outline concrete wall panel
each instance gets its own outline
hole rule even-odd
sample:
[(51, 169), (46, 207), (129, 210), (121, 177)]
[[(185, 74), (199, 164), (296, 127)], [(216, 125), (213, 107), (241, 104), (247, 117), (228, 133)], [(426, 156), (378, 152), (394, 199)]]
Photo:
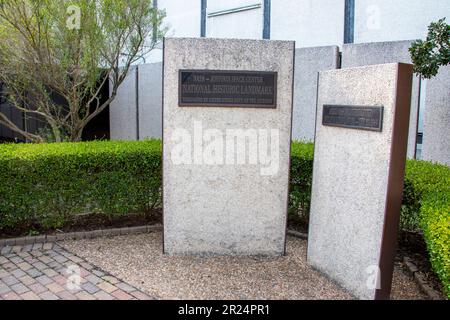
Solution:
[[(399, 41), (397, 42), (385, 42), (358, 44), (347, 44), (342, 47), (342, 68), (348, 68), (371, 65), (390, 63), (412, 63), (408, 49), (411, 45), (411, 41)], [(413, 80), (410, 117), (409, 139), (408, 146), (408, 158), (415, 158), (417, 135), (418, 117), (421, 81), (419, 77), (415, 76)]]

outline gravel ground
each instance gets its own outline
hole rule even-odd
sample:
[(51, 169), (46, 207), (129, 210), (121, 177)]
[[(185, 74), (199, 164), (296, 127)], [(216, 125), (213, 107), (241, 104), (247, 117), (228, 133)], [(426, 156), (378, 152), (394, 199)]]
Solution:
[[(61, 243), (64, 247), (114, 275), (146, 292), (151, 296), (160, 299), (310, 299), (352, 299), (352, 297), (335, 284), (325, 278), (306, 264), (306, 241), (291, 237), (287, 241), (287, 256), (278, 258), (224, 257), (171, 257), (162, 255), (162, 235), (158, 232), (148, 234), (86, 240), (68, 241)], [(412, 279), (403, 272), (400, 266), (396, 265), (394, 276), (392, 299), (426, 299)]]

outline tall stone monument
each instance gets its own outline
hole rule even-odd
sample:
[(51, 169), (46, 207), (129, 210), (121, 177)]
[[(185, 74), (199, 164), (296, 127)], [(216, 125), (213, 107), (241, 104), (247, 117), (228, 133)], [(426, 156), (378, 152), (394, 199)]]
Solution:
[(222, 39), (166, 38), (164, 42), (163, 91), (163, 176), (164, 252), (173, 255), (282, 255), (285, 251), (291, 137), (294, 42)]
[(363, 299), (387, 299), (390, 293), (402, 195), (409, 123), (412, 76), (412, 66), (407, 64), (385, 64), (371, 66), (322, 72), (319, 77), (316, 135), (310, 225), (307, 257), (308, 263), (340, 284), (356, 297)]

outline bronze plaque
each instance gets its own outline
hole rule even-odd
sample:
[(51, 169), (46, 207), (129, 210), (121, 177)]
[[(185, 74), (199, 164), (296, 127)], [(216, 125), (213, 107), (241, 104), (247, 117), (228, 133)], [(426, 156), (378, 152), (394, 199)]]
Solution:
[(331, 126), (365, 130), (382, 132), (383, 112), (383, 106), (361, 106), (339, 105), (323, 105), (323, 113), (322, 124), (326, 126)]
[(277, 72), (241, 71), (205, 70), (179, 70), (179, 106), (184, 107), (188, 106), (209, 107), (237, 107), (260, 108), (276, 108), (277, 86)]

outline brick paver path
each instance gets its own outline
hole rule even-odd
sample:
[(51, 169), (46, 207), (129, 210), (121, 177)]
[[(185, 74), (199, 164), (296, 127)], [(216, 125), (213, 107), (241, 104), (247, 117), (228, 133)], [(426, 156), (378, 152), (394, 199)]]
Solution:
[(98, 268), (56, 244), (46, 243), (48, 244), (36, 244), (28, 246), (6, 247), (0, 249), (0, 300), (147, 300), (152, 299), (143, 292)]

